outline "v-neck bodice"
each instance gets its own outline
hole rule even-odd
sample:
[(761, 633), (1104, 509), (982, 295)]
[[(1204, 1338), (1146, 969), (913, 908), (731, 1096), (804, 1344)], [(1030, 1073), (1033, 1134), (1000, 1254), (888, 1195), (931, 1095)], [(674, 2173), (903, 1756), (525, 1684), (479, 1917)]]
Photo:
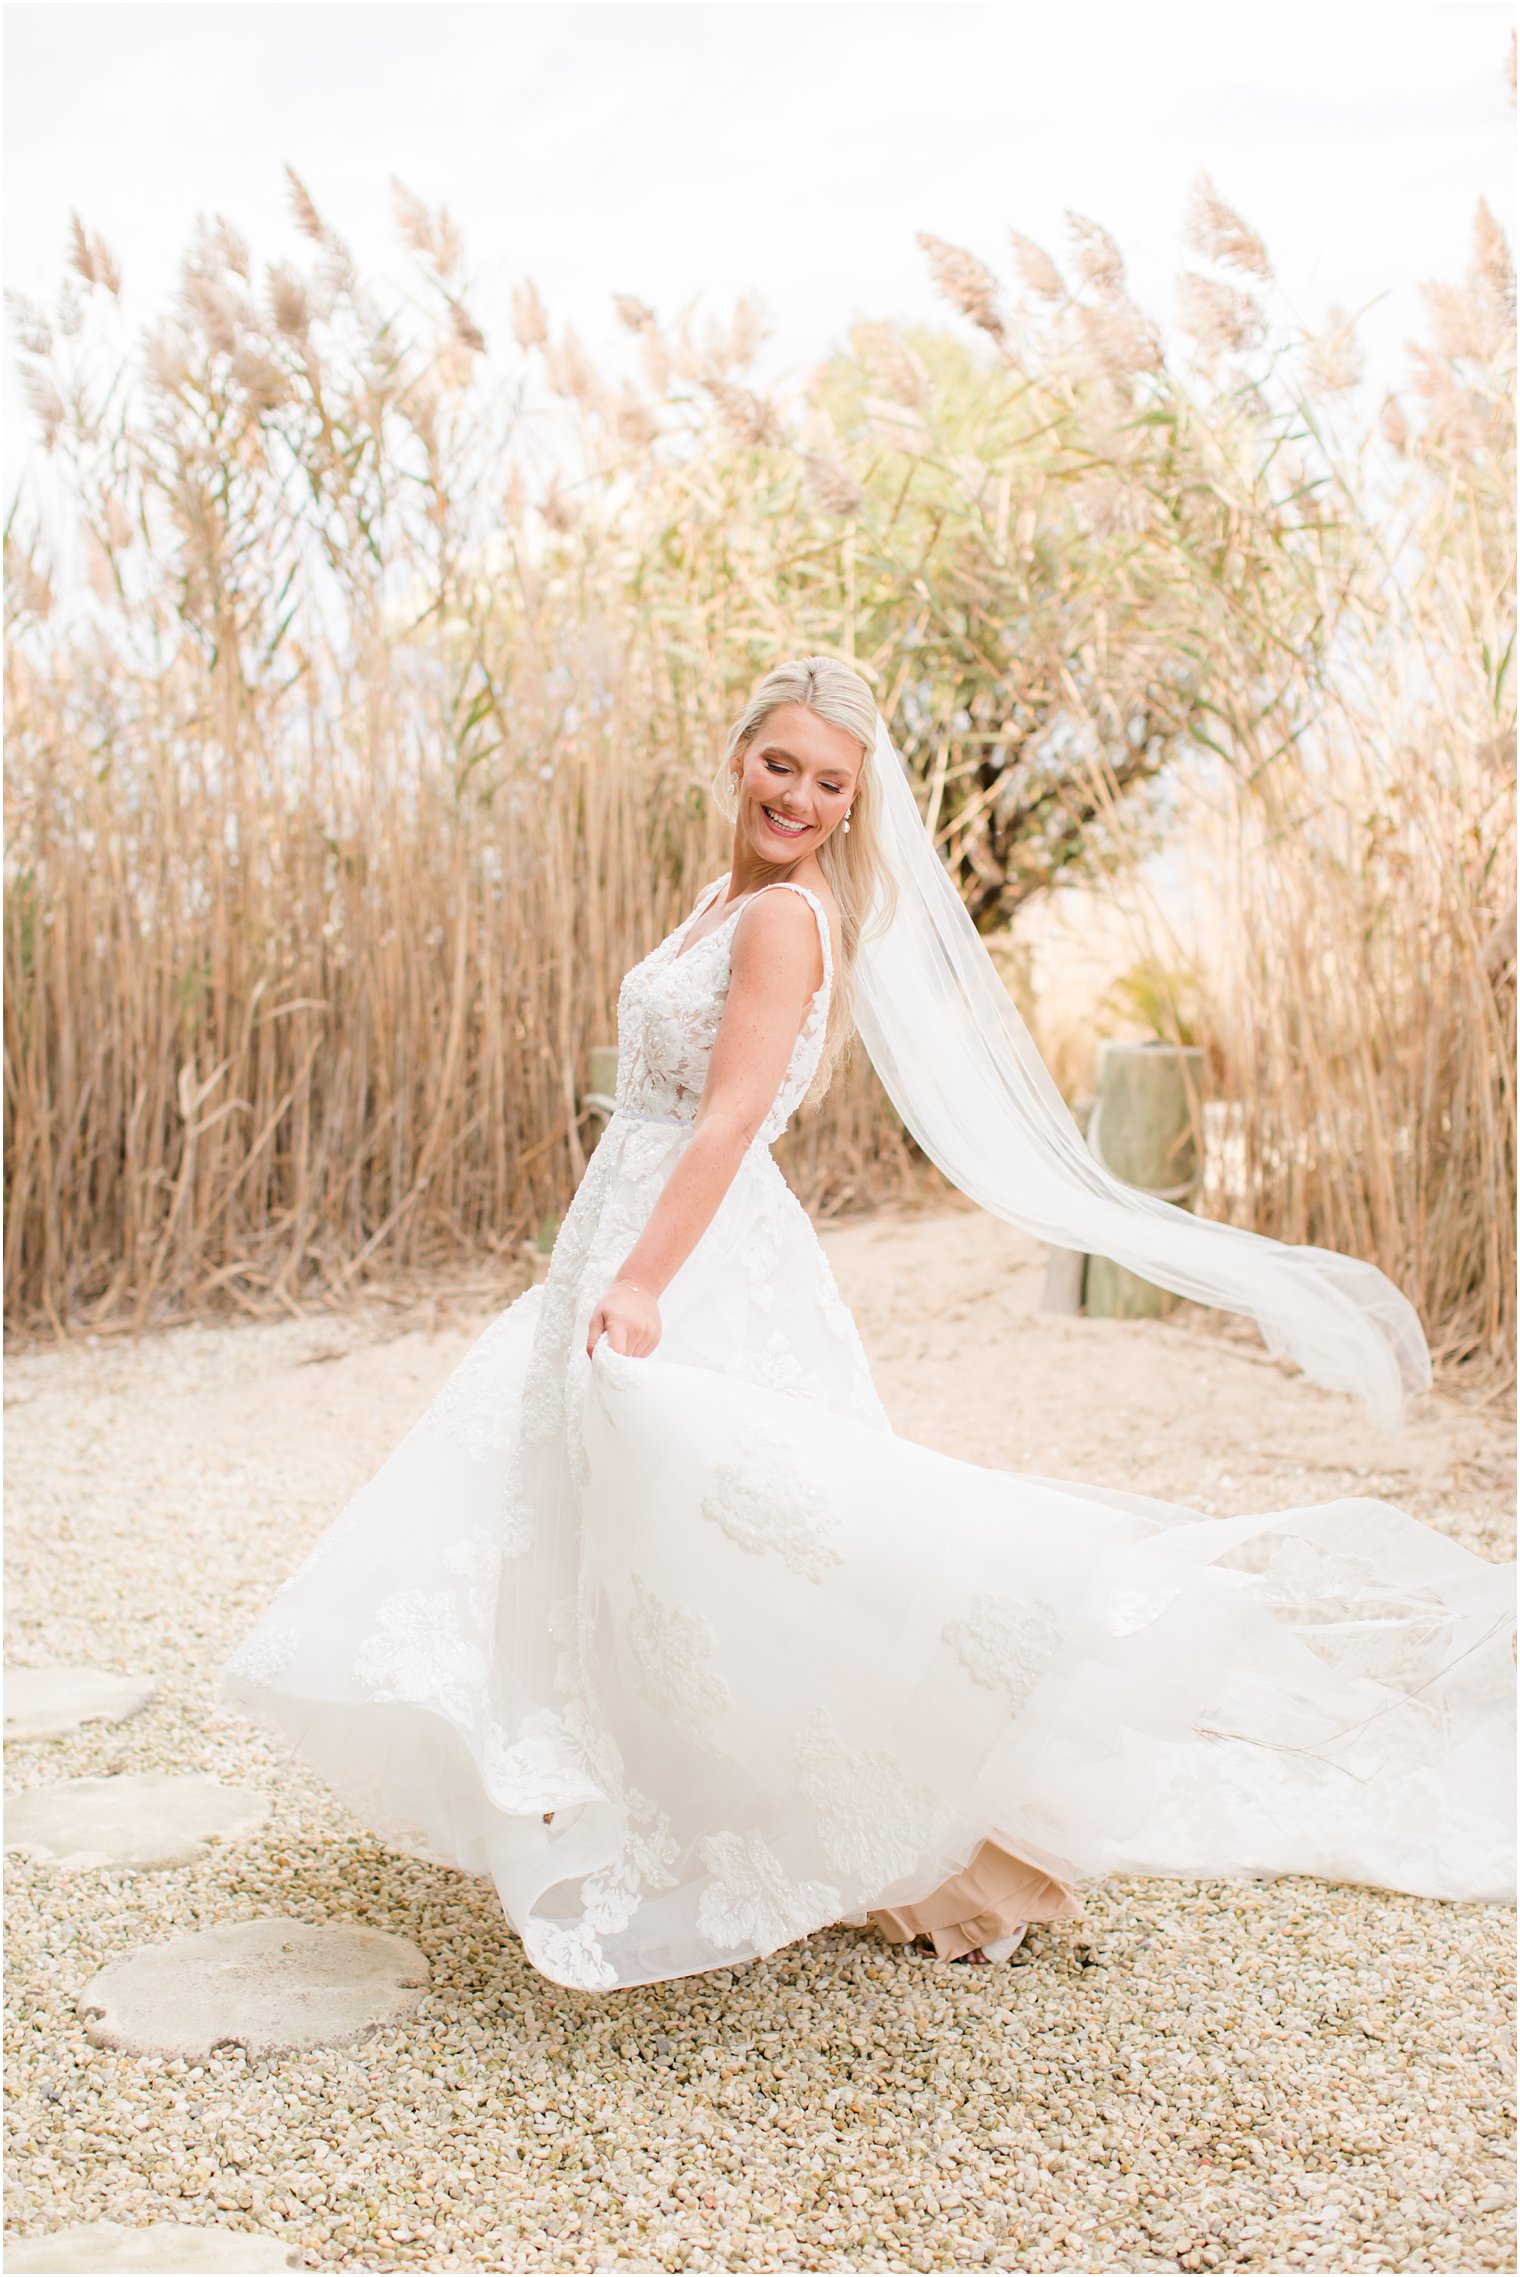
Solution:
[(618, 1000), (619, 1066), (615, 1104), (626, 1113), (670, 1123), (694, 1121), (729, 989), (735, 924), (761, 891), (787, 890), (800, 894), (815, 913), (823, 954), (823, 977), (802, 1022), (786, 1070), (757, 1139), (766, 1146), (780, 1136), (817, 1073), (833, 984), (833, 945), (826, 913), (816, 893), (792, 881), (778, 880), (741, 898), (712, 931), (684, 950), (689, 931), (729, 883), (729, 872), (703, 892), (687, 919), (624, 977)]

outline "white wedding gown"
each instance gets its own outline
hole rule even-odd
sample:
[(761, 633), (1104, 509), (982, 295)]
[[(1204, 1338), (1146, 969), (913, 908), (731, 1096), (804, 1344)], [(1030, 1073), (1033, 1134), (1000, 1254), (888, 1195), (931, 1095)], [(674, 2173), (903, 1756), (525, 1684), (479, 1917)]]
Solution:
[(224, 1696), (291, 1739), (364, 1820), (400, 1847), (492, 1879), (533, 1964), (563, 1985), (607, 1990), (748, 1961), (831, 1923), (924, 1898), (994, 1836), (1056, 1877), (1310, 1875), (1454, 1899), (1511, 1897), (1513, 1567), (1488, 1564), (1391, 1505), (1365, 1497), (1235, 1519), (964, 1463), (894, 1436), (815, 1231), (769, 1153), (816, 1071), (832, 979), (829, 929), (815, 897), (826, 970), (771, 1111), (709, 1228), (662, 1297), (663, 1340), (646, 1360), (584, 1350), (590, 1313), (637, 1237), (687, 1140), (724, 1003), (737, 913), (681, 955), (687, 930), (723, 879), (620, 990), (617, 1107), (566, 1216), (545, 1279), (494, 1319), (384, 1465), (337, 1519), (226, 1666)]

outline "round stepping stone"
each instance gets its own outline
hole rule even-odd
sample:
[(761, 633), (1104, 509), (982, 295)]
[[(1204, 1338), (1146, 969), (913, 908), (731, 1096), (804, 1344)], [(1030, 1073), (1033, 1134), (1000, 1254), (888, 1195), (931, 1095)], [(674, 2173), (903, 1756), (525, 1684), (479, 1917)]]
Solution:
[(289, 1917), (262, 1917), (138, 1949), (105, 1966), (84, 1989), (78, 2005), (91, 2041), (133, 2053), (202, 2057), (223, 2044), (241, 2044), (254, 2060), (276, 2052), (345, 2042), (413, 2010), (428, 1979), (428, 1963), (418, 1948), (403, 1936), (346, 1924), (310, 1925)]
[(269, 1818), (265, 1799), (252, 1791), (225, 1787), (203, 1775), (124, 1775), (104, 1778), (84, 1778), (27, 1790), (8, 1798), (5, 1817), (5, 1850), (30, 1852), (48, 1864), (73, 1870), (106, 1866), (163, 1867), (190, 1862), (203, 1854), (209, 1844), (254, 1833)]
[(250, 2232), (167, 2223), (133, 2229), (105, 2220), (8, 2242), (5, 2254), (6, 2273), (50, 2273), (139, 2272), (151, 2277), (185, 2272), (185, 2277), (200, 2277), (200, 2273), (241, 2272), (250, 2277), (268, 2277), (300, 2266), (298, 2254), (281, 2246), (276, 2239)]
[(4, 1733), (6, 1739), (35, 1739), (65, 1736), (92, 1722), (119, 1723), (140, 1710), (153, 1696), (157, 1686), (150, 1680), (130, 1677), (96, 1667), (55, 1665), (44, 1667), (10, 1667), (5, 1672)]

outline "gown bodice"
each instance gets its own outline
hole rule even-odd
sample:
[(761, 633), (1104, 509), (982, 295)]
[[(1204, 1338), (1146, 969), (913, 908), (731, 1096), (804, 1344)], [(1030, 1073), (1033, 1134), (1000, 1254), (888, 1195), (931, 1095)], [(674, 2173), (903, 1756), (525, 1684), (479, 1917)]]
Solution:
[[(703, 892), (688, 918), (624, 976), (618, 999), (618, 1069), (615, 1104), (625, 1114), (662, 1123), (694, 1121), (728, 994), (735, 925), (755, 895), (744, 896), (712, 932), (683, 953), (683, 944), (693, 924), (728, 885), (729, 872)], [(778, 881), (760, 891), (787, 890), (799, 893), (815, 913), (823, 952), (823, 976), (800, 1027), (782, 1080), (755, 1143), (768, 1148), (781, 1134), (818, 1073), (833, 982), (833, 950), (828, 920), (816, 894), (792, 881)]]

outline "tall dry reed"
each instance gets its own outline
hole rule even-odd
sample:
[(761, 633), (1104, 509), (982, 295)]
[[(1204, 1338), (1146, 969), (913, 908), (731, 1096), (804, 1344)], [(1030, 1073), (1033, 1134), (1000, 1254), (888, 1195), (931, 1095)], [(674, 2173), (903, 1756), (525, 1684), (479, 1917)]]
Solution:
[[(1204, 958), (1171, 945), (1196, 1040), (1206, 1045), (1241, 1139), (1237, 1202), (1244, 1220), (1293, 1241), (1312, 1241), (1380, 1261), (1417, 1304), (1440, 1361), (1477, 1363), (1489, 1380), (1513, 1380), (1515, 1340), (1516, 1027), (1514, 270), (1503, 235), (1481, 207), (1463, 283), (1428, 287), (1433, 339), (1417, 351), (1410, 401), (1384, 404), (1381, 464), (1368, 437), (1337, 452), (1327, 423), (1359, 372), (1353, 333), (1342, 316), (1309, 349), (1297, 402), (1305, 439), (1324, 465), (1325, 510), (1335, 521), (1337, 577), (1325, 587), (1324, 636), (1314, 669), (1286, 678), (1278, 712), (1231, 719), (1206, 782), (1193, 779), (1185, 830), (1212, 859), (1215, 920)], [(1165, 911), (1149, 906), (1160, 971), (1167, 971)]]
[[(129, 386), (110, 251), (79, 227), (57, 317), (14, 306), (41, 436), (79, 518), (91, 601), (71, 608), (34, 521), (8, 530), (7, 1296), (13, 1322), (151, 1320), (217, 1303), (267, 1307), (515, 1242), (562, 1206), (585, 1157), (586, 1049), (610, 1033), (616, 979), (724, 863), (705, 788), (727, 721), (777, 654), (828, 648), (866, 669), (920, 781), (926, 816), (980, 924), (998, 926), (1058, 877), (1131, 868), (1170, 828), (1172, 774), (1211, 751), (1238, 800), (1237, 844), (1299, 848), (1316, 783), (1377, 814), (1401, 798), (1387, 754), (1426, 745), (1450, 644), (1454, 687), (1492, 686), (1494, 794), (1474, 827), (1463, 789), (1427, 799), (1443, 944), (1414, 1020), (1468, 1106), (1443, 1138), (1382, 1075), (1414, 1031), (1407, 979), (1383, 985), (1357, 903), (1384, 896), (1397, 967), (1397, 863), (1373, 870), (1332, 923), (1380, 1085), (1369, 1092), (1337, 1039), (1312, 1092), (1282, 1088), (1307, 1036), (1339, 1038), (1345, 1014), (1302, 919), (1330, 872), (1280, 873), (1276, 928), (1249, 931), (1266, 967), (1218, 1052), (1252, 1111), (1261, 1166), (1312, 1157), (1316, 1174), (1257, 1175), (1251, 1208), (1268, 1229), (1349, 1241), (1409, 1285), (1454, 1350), (1513, 1339), (1512, 1234), (1474, 1244), (1513, 1136), (1513, 1095), (1495, 1061), (1506, 985), (1490, 946), (1511, 858), (1503, 750), (1513, 685), (1501, 667), (1514, 527), (1502, 501), (1513, 361), (1491, 327), (1475, 351), (1452, 299), (1438, 303), (1397, 484), (1315, 412), (1355, 363), (1351, 327), (1295, 343), (1273, 335), (1259, 300), (1267, 253), (1205, 183), (1193, 203), (1182, 337), (1171, 346), (1126, 293), (1120, 249), (1096, 223), (1072, 216), (1069, 271), (1019, 237), (1012, 294), (975, 255), (928, 238), (924, 251), (971, 338), (863, 326), (802, 392), (778, 401), (753, 384), (757, 311), (697, 331), (619, 296), (630, 356), (606, 375), (525, 283), (489, 349), (456, 229), (397, 188), (427, 322), (380, 308), (302, 185), (291, 180), (312, 263), (264, 275), (225, 221), (200, 230), (138, 386)], [(789, 1140), (791, 1170), (812, 1204), (864, 1203), (903, 1187), (911, 1153), (859, 1065)], [(1421, 1184), (1378, 1188), (1362, 1114), (1393, 1156), (1421, 1149)], [(1469, 939), (1482, 943), (1496, 1012), (1476, 1021)], [(1494, 292), (1508, 254), (1483, 222)]]

